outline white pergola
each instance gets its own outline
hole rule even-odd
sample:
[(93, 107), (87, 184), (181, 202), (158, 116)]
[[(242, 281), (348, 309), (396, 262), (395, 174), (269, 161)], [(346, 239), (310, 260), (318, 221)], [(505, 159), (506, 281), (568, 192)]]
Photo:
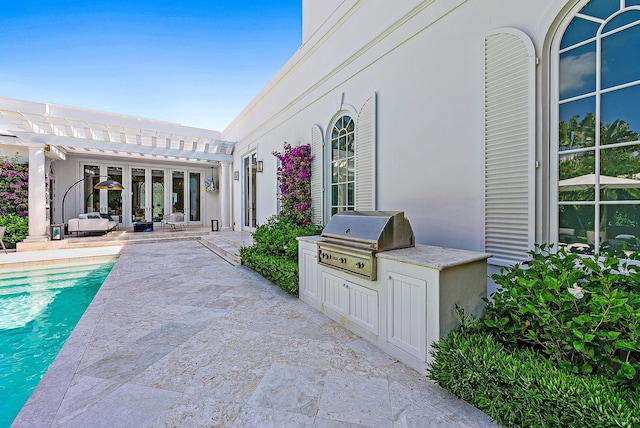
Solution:
[(202, 166), (221, 165), (220, 188), (222, 215), (222, 227), (227, 227), (230, 220), (230, 171), (235, 143), (221, 140), (221, 132), (185, 126), (179, 124), (54, 104), (33, 102), (0, 97), (0, 143), (27, 146), (29, 150), (29, 240), (42, 240), (46, 236), (45, 181), (44, 166), (46, 157), (63, 160), (71, 153), (87, 156), (119, 157), (152, 161), (190, 163)]
[(233, 157), (234, 143), (220, 140), (220, 132), (184, 126), (178, 124), (46, 103), (38, 103), (4, 98), (0, 97), (0, 137), (16, 137), (24, 143), (44, 144), (63, 155), (70, 152), (95, 155), (120, 156), (178, 160), (184, 162), (206, 163), (231, 162)]

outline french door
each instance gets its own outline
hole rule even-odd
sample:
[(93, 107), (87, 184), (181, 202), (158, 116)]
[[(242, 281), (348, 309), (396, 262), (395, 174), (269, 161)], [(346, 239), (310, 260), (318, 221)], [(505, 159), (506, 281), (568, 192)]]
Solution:
[(201, 191), (202, 183), (202, 176), (201, 172), (180, 170), (171, 170), (171, 185), (170, 196), (171, 213), (185, 213), (185, 222), (196, 224), (202, 223), (202, 200), (203, 195)]
[(105, 180), (109, 177), (119, 183), (123, 182), (123, 166), (101, 165), (84, 165), (83, 208), (85, 213), (95, 212), (108, 214), (117, 221), (119, 225), (124, 225), (125, 221), (123, 214), (123, 191), (94, 189), (95, 185)]
[(256, 190), (257, 190), (256, 183), (257, 161), (256, 153), (253, 153), (243, 158), (243, 230), (255, 231), (256, 225), (256, 205), (257, 201)]
[[(83, 201), (81, 205), (85, 213), (93, 212), (108, 213), (123, 227), (130, 227), (135, 223), (144, 221), (160, 223), (164, 215), (176, 212), (185, 213), (185, 223), (202, 224), (203, 218), (204, 194), (201, 190), (203, 185), (202, 171), (172, 169), (159, 167), (131, 166), (122, 166), (86, 163), (82, 165), (84, 172), (83, 191), (82, 195)], [(100, 182), (106, 180), (107, 176), (123, 184), (125, 189), (121, 191), (98, 190), (93, 187)]]
[(131, 176), (131, 223), (143, 221), (158, 223), (161, 221), (165, 212), (165, 171), (160, 169), (132, 167), (130, 172)]

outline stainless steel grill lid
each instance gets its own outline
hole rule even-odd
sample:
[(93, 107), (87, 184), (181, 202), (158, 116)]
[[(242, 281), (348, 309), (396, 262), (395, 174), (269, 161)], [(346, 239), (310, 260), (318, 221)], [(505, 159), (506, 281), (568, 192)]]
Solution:
[(383, 251), (416, 246), (413, 231), (403, 211), (348, 211), (333, 215), (321, 234), (325, 241), (378, 251)]

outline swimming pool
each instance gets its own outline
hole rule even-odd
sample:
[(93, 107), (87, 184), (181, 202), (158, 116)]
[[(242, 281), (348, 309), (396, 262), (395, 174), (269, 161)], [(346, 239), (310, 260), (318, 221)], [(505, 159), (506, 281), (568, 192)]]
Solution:
[(77, 323), (109, 273), (116, 259), (107, 262), (57, 265), (36, 269), (25, 269), (4, 272), (0, 270), (0, 427), (9, 426), (29, 397)]

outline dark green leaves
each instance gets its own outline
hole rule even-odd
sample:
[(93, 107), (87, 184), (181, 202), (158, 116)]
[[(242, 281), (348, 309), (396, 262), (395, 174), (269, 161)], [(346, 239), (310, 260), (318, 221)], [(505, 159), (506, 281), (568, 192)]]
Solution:
[(240, 250), (240, 254), (243, 264), (254, 270), (280, 287), (288, 293), (297, 296), (298, 292), (298, 242), (296, 238), (302, 236), (308, 236), (320, 234), (321, 230), (317, 227), (312, 225), (298, 225), (288, 217), (279, 215), (271, 217), (262, 225), (258, 226), (253, 235), (254, 245), (250, 247), (245, 247)]
[[(524, 347), (534, 347), (558, 362), (566, 362), (574, 373), (597, 373), (613, 375), (623, 382), (640, 380), (640, 313), (640, 258), (636, 252), (628, 256), (629, 261), (613, 257), (588, 256), (583, 257), (560, 250), (554, 252), (552, 246), (542, 245), (530, 253), (531, 260), (524, 264), (505, 269), (492, 277), (499, 289), (488, 304), (485, 314), (481, 321), (487, 330), (504, 343)], [(621, 353), (629, 353), (629, 357), (624, 359), (625, 364), (620, 363)]]
[[(593, 374), (594, 368), (589, 364), (574, 365), (563, 360), (558, 368), (555, 363), (533, 350), (510, 349), (479, 328), (465, 327), (451, 332), (434, 345), (433, 361), (427, 376), (444, 388), (488, 414), (502, 426), (517, 427), (640, 427), (640, 392), (636, 389), (626, 388), (604, 375)], [(636, 374), (631, 364), (625, 363), (619, 371), (630, 380)]]

